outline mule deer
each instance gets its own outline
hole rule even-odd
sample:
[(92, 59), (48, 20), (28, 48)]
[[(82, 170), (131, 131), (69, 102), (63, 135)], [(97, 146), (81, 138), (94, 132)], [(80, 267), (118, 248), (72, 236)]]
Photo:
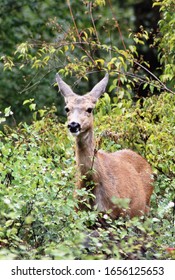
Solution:
[[(150, 199), (153, 189), (152, 183), (153, 183), (151, 168), (147, 161), (135, 152), (129, 149), (125, 149), (112, 153), (108, 153), (101, 150), (95, 151), (95, 145), (93, 129), (93, 109), (98, 99), (105, 91), (108, 81), (108, 74), (98, 83), (94, 87), (91, 91), (83, 96), (80, 96), (74, 93), (70, 86), (65, 83), (57, 73), (56, 78), (59, 88), (59, 89), (65, 100), (66, 105), (65, 109), (67, 113), (68, 121), (68, 129), (76, 138), (76, 160), (80, 174), (80, 179), (78, 184), (78, 188), (88, 188), (88, 183), (94, 182), (94, 186), (92, 190), (95, 198), (91, 202), (91, 206), (97, 205), (99, 211), (104, 212), (109, 211), (111, 218), (116, 218), (121, 215), (138, 216), (148, 213), (149, 209)], [(125, 210), (115, 203), (121, 199), (128, 199), (129, 203), (129, 207)], [(93, 168), (94, 172), (90, 172)], [(114, 198), (116, 198), (116, 202), (114, 202)]]

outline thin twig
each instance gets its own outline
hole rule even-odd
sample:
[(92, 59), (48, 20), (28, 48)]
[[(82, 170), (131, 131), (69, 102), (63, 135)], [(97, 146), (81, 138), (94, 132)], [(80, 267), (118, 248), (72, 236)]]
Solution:
[(108, 0), (109, 5), (112, 13), (112, 15), (115, 21), (116, 27), (118, 30), (121, 40), (122, 43), (125, 50), (127, 50), (124, 40), (120, 27), (120, 26), (113, 10), (112, 3), (111, 5), (111, 0)]
[[(82, 43), (80, 34), (79, 33), (78, 28), (76, 24), (74, 16), (72, 10), (70, 3), (70, 2), (71, 1), (67, 0), (67, 4), (69, 8), (70, 12), (73, 22), (77, 35), (77, 36), (79, 40), (80, 45), (81, 43)], [(86, 51), (81, 45), (79, 46), (87, 55), (93, 63), (95, 66), (95, 62), (88, 52), (89, 51)]]
[(94, 20), (92, 13), (92, 2), (90, 2), (89, 5), (89, 9), (92, 23), (94, 29), (98, 44), (100, 44), (100, 41), (98, 36), (98, 32), (97, 32)]
[(31, 85), (30, 85), (32, 81), (37, 75), (38, 73), (34, 76), (23, 90), (19, 92), (20, 94), (24, 93), (24, 92), (29, 90), (36, 86), (37, 85), (42, 81), (40, 80), (44, 80), (42, 79), (47, 76), (51, 71), (52, 73), (52, 70), (48, 70), (50, 71), (47, 71), (47, 73), (43, 75), (43, 77), (38, 81)]
[(158, 77), (154, 74), (141, 64), (135, 60), (134, 59), (134, 63), (143, 69), (147, 72), (153, 77), (154, 77), (154, 79), (158, 81), (162, 87), (163, 88), (167, 91), (171, 92), (171, 93), (175, 94), (175, 91), (174, 93), (171, 89), (167, 88), (167, 86), (162, 82), (161, 81)]
[(80, 42), (81, 42), (81, 38), (79, 34), (79, 33), (75, 20), (72, 10), (71, 5), (69, 0), (67, 0), (67, 4), (69, 8), (70, 13), (72, 18), (73, 23), (77, 34), (77, 36)]

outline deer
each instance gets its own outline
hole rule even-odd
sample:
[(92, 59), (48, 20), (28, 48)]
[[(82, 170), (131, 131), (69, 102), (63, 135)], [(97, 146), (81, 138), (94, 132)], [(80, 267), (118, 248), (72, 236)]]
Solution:
[[(129, 149), (122, 149), (112, 153), (106, 152), (102, 150), (96, 150), (93, 126), (93, 110), (97, 101), (105, 91), (109, 79), (109, 75), (107, 72), (102, 80), (97, 83), (92, 89), (92, 90), (84, 95), (77, 95), (68, 84), (61, 78), (59, 74), (56, 74), (56, 80), (59, 90), (65, 101), (65, 110), (67, 114), (67, 126), (69, 131), (75, 138), (76, 147), (75, 150), (76, 163), (79, 171), (79, 176), (77, 188), (79, 189), (83, 188), (88, 189), (93, 184), (93, 188), (90, 189), (94, 198), (90, 201), (91, 208), (98, 209), (99, 212), (106, 213), (113, 219), (119, 218), (121, 216), (127, 216), (132, 217), (145, 215), (149, 213), (150, 205), (150, 200), (153, 190), (153, 177), (151, 167), (147, 160), (137, 153)], [(124, 208), (116, 202), (126, 198), (128, 202), (128, 207)], [(82, 204), (79, 209), (83, 209)]]

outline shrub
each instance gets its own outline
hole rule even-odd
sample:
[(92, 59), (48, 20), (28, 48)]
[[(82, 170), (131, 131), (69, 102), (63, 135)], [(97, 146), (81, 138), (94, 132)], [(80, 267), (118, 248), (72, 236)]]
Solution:
[[(99, 222), (99, 214), (96, 210), (82, 211), (74, 211), (78, 203), (73, 194), (76, 183), (75, 175), (76, 171), (74, 156), (74, 141), (67, 133), (65, 126), (56, 118), (53, 110), (49, 111), (45, 110), (40, 118), (38, 112), (34, 112), (35, 119), (31, 125), (22, 122), (15, 130), (7, 127), (1, 132), (0, 153), (0, 205), (1, 209), (0, 216), (0, 258), (5, 259), (106, 259), (114, 258), (121, 259), (154, 259), (173, 258), (173, 254), (167, 253), (166, 248), (175, 246), (174, 241), (173, 211), (172, 202), (174, 198), (175, 176), (173, 153), (174, 155), (174, 96), (164, 93), (164, 94), (145, 99), (141, 105), (139, 101), (135, 104), (130, 100), (116, 98), (114, 103), (110, 103), (110, 99), (107, 94), (98, 102), (95, 120), (95, 128), (98, 141), (98, 146), (110, 151), (122, 148), (131, 148), (143, 155), (150, 162), (157, 177), (155, 184), (155, 191), (152, 197), (151, 210), (149, 217), (119, 219), (112, 222), (106, 214), (106, 226), (102, 226)], [(79, 194), (80, 199), (89, 195), (84, 188)]]

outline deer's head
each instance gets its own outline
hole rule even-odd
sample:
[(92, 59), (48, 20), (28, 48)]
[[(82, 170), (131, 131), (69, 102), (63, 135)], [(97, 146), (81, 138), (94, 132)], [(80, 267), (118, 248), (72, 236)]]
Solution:
[(88, 131), (88, 130), (92, 128), (93, 122), (93, 115), (92, 113), (96, 103), (98, 99), (105, 91), (108, 81), (108, 74), (106, 74), (104, 78), (98, 83), (93, 88), (91, 91), (83, 96), (80, 96), (73, 92), (73, 91), (69, 85), (64, 82), (58, 74), (56, 76), (56, 80), (58, 84), (59, 88), (59, 89), (65, 100), (66, 105), (65, 109), (67, 113), (68, 121), (68, 128), (73, 135), (77, 136)]

